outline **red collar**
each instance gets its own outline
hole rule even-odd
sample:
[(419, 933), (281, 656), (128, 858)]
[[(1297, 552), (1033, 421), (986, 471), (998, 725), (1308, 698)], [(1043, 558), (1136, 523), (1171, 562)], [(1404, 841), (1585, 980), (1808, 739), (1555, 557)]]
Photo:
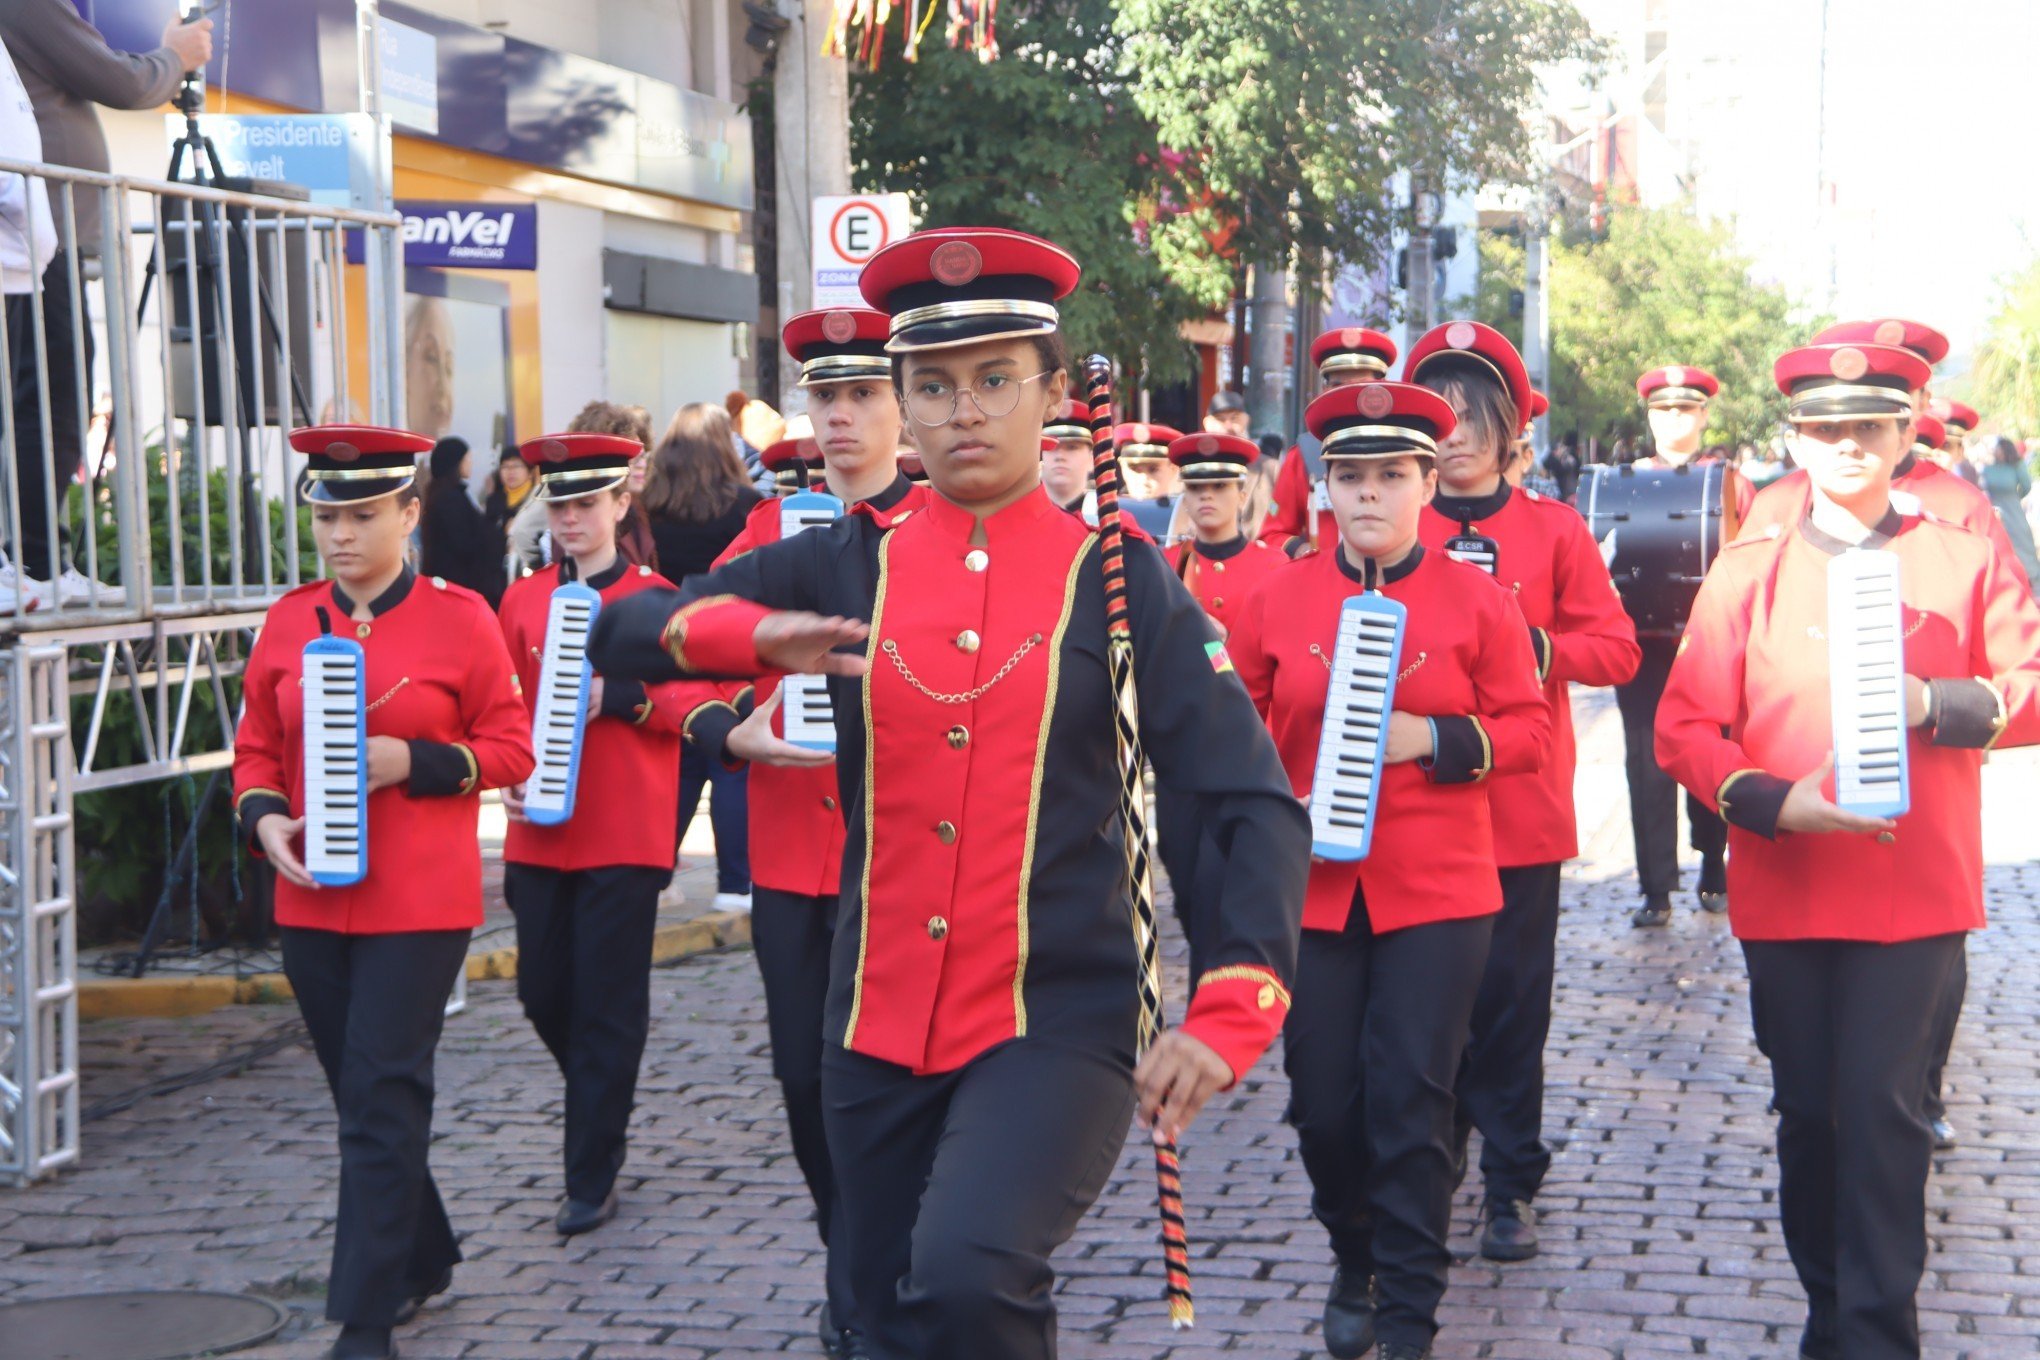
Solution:
[[(1038, 484), (1024, 496), (982, 522), (987, 542), (995, 545), (1003, 539), (1024, 534), (1048, 515), (1066, 516), (1066, 512), (1057, 507), (1044, 488)], [(980, 521), (972, 512), (931, 491), (923, 514), (938, 531), (960, 543), (968, 543)]]

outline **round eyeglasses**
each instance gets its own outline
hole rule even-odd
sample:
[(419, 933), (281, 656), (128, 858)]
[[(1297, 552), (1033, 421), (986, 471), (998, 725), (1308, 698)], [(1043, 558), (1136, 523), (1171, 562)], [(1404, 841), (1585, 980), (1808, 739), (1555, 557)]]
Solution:
[(1050, 370), (1023, 378), (997, 372), (986, 375), (964, 387), (939, 379), (928, 379), (915, 383), (906, 393), (905, 404), (908, 412), (917, 423), (931, 427), (943, 425), (954, 419), (959, 409), (961, 398), (967, 393), (984, 418), (997, 420), (1015, 411), (1024, 385), (1050, 376)]

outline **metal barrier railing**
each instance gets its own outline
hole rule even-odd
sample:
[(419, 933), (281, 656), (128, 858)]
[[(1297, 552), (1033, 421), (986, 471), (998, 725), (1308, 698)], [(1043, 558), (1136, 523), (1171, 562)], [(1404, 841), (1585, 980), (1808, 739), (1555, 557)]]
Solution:
[[(369, 318), (395, 294), (400, 217), (219, 189), (0, 159), (0, 176), (23, 175), (46, 183), (60, 242), (76, 241), (80, 212), (97, 211), (106, 226), (99, 278), (70, 250), (28, 294), (34, 404), (0, 412), (0, 536), (15, 572), (11, 601), (0, 591), (0, 634), (257, 608), (317, 570), (302, 530), (286, 438), (288, 428), (325, 419), (388, 417), (400, 379), (391, 325), (371, 325), (359, 344), (348, 332), (348, 234), (363, 234)], [(0, 374), (14, 373), (20, 335), (0, 334)], [(37, 256), (34, 215), (28, 214), (29, 259)], [(84, 495), (69, 495), (82, 467)]]

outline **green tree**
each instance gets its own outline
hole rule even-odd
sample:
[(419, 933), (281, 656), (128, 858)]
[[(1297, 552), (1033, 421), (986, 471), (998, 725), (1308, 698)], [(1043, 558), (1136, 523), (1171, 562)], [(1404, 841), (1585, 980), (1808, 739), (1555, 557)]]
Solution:
[(1277, 262), (1322, 255), (1331, 263), (1373, 264), (1403, 217), (1391, 191), (1396, 172), (1408, 170), (1431, 186), (1521, 180), (1539, 67), (1569, 60), (1593, 60), (1600, 50), (1570, 0), (1121, 0), (1119, 25), (1128, 69), (1139, 73), (1132, 100), (1153, 121), (1164, 144), (1188, 153), (1194, 211), (1161, 224), (1156, 250), (1172, 276), (1205, 289), (1218, 266), (1204, 245), (1214, 232), (1228, 231), (1244, 259)]
[(2040, 430), (2040, 259), (2035, 259), (2005, 282), (2000, 300), (1976, 352), (1964, 389), (1966, 399), (1995, 424), (2011, 433), (2030, 434)]
[[(1791, 297), (1778, 287), (1752, 281), (1749, 260), (1736, 249), (1727, 226), (1700, 220), (1684, 209), (1625, 207), (1611, 213), (1604, 239), (1553, 237), (1548, 257), (1553, 418), (1557, 429), (1603, 439), (1647, 434), (1647, 423), (1634, 384), (1641, 372), (1670, 363), (1706, 368), (1722, 382), (1722, 392), (1712, 406), (1708, 438), (1719, 442), (1762, 441), (1772, 433), (1785, 408), (1770, 375), (1775, 356), (1802, 341), (1819, 322), (1800, 316)], [(1515, 237), (1485, 233), (1481, 242), (1481, 282), (1473, 313), (1521, 343), (1522, 317), (1513, 313), (1512, 296), (1525, 285), (1523, 246)]]
[(852, 152), (860, 189), (908, 193), (923, 226), (971, 225), (1009, 227), (1048, 238), (1072, 252), (1086, 271), (1078, 292), (1062, 306), (1065, 328), (1078, 354), (1100, 349), (1166, 383), (1189, 375), (1189, 351), (1177, 335), (1180, 324), (1224, 305), (1231, 292), (1230, 271), (1222, 265), (1181, 280), (1166, 272), (1147, 225), (1177, 197), (1178, 189), (1152, 122), (1138, 110), (1123, 79), (1113, 0), (1039, 0), (999, 14), (1000, 59), (992, 62), (927, 41), (916, 64), (890, 59), (878, 71), (854, 73), (851, 86)]

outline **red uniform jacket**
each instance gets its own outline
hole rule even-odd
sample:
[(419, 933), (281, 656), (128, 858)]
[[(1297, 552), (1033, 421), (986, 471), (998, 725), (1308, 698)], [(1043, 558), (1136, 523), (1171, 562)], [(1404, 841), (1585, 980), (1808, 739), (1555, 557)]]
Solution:
[(1553, 723), (1549, 754), (1541, 767), (1527, 773), (1498, 776), (1489, 787), (1499, 866), (1512, 867), (1560, 862), (1578, 854), (1573, 787), (1577, 755), (1569, 697), (1570, 682), (1603, 687), (1632, 679), (1642, 658), (1633, 624), (1623, 608), (1609, 572), (1581, 516), (1567, 504), (1505, 485), (1490, 497), (1464, 500), (1440, 495), (1423, 512), (1419, 535), (1426, 547), (1439, 551), (1470, 519), (1473, 531), (1497, 542), (1496, 579), (1511, 590), (1530, 628), (1538, 675)]
[[(1958, 475), (1908, 453), (1894, 472), (1892, 490), (1916, 497), (1919, 507), (1939, 520), (1960, 525), (1986, 537), (2011, 563), (2019, 560), (1987, 494)], [(1789, 529), (1799, 524), (1806, 515), (1811, 498), (1810, 480), (1804, 469), (1795, 469), (1757, 492), (1737, 536), (1752, 539), (1766, 536), (1771, 528)]]
[(1261, 536), (1279, 547), (1292, 538), (1309, 537), (1309, 528), (1315, 518), (1316, 534), (1311, 546), (1322, 549), (1338, 540), (1336, 521), (1329, 509), (1321, 508), (1312, 514), (1310, 508), (1316, 491), (1300, 448), (1293, 445), (1287, 450), (1279, 467), (1269, 513), (1264, 523)]
[(1288, 560), (1280, 548), (1265, 538), (1250, 540), (1243, 536), (1225, 544), (1213, 545), (1184, 541), (1165, 550), (1165, 559), (1214, 621), (1228, 635), (1248, 595)]
[[(550, 827), (511, 821), (503, 850), (506, 862), (570, 871), (605, 866), (638, 866), (670, 869), (674, 864), (680, 739), (685, 697), (679, 684), (645, 686), (631, 679), (605, 680), (602, 710), (586, 724), (573, 816), (565, 823)], [(512, 582), (500, 606), (500, 625), (529, 710), (537, 703), (549, 607), (560, 577), (557, 569), (545, 569)], [(633, 592), (671, 585), (647, 567), (632, 567), (620, 554), (614, 567), (585, 581), (600, 594), (605, 608)]]
[(1906, 673), (1934, 681), (1934, 727), (1913, 729), (1909, 738), (1910, 809), (1890, 834), (1779, 834), (1775, 821), (1789, 783), (1821, 765), (1831, 747), (1825, 568), (1839, 545), (1807, 523), (1769, 538), (1739, 540), (1717, 558), (1701, 588), (1657, 713), (1658, 760), (1680, 783), (1717, 807), (1731, 824), (1728, 887), (1732, 927), (1744, 939), (1842, 939), (1895, 942), (1983, 926), (1979, 751), (1991, 743), (2030, 744), (2040, 737), (2040, 615), (2010, 560), (1966, 529), (1893, 512), (1874, 542), (1901, 559)]
[(244, 674), (244, 711), (236, 734), (234, 768), (237, 808), (248, 831), (268, 812), (304, 813), (302, 660), (303, 646), (321, 632), (314, 608), (325, 607), (336, 635), (355, 637), (365, 651), (366, 733), (409, 740), (413, 770), (407, 784), (379, 789), (368, 798), (368, 873), (358, 885), (309, 890), (278, 879), (275, 890), (276, 920), (283, 925), (361, 934), (474, 928), (482, 921), (481, 860), (478, 833), (479, 792), (523, 781), (532, 770), (529, 718), (494, 616), (481, 595), (434, 577), (423, 581), (409, 572), (372, 605), (373, 623), (350, 621), (353, 606), (332, 582), (308, 582), (271, 605)]
[[(748, 774), (750, 864), (754, 884), (768, 889), (811, 898), (835, 898), (840, 890), (842, 856), (847, 833), (834, 766), (794, 767), (755, 765)], [(712, 759), (725, 759), (721, 745), (734, 723), (777, 693), (779, 678), (772, 675), (752, 683), (683, 682), (694, 701), (687, 725), (689, 734)], [(717, 568), (766, 544), (781, 541), (781, 506), (773, 499), (754, 505), (742, 530), (715, 562)], [(863, 503), (881, 527), (891, 527), (925, 505), (928, 492), (900, 474), (886, 489)], [(784, 737), (784, 711), (772, 715), (772, 732)]]
[[(956, 1069), (1001, 1042), (1035, 1036), (1088, 1045), (1130, 1060), (1135, 1041), (1137, 963), (1118, 814), (1120, 788), (1098, 537), (1038, 490), (983, 522), (986, 543), (972, 546), (973, 516), (939, 497), (890, 530), (863, 504), (834, 525), (763, 547), (684, 585), (676, 597), (639, 596), (597, 620), (596, 664), (651, 676), (758, 674), (755, 623), (770, 609), (811, 610), (870, 621), (869, 675), (830, 681), (839, 738), (837, 772), (849, 828), (824, 1033), (850, 1050), (925, 1073)], [(1192, 799), (1222, 858), (1210, 960), (1183, 1025), (1242, 1075), (1277, 1033), (1287, 1012), (1309, 832), (1268, 739), (1201, 611), (1150, 543), (1126, 543), (1126, 579), (1142, 734), (1159, 778)]]
[[(1305, 929), (1340, 931), (1347, 922), (1358, 882), (1374, 932), (1493, 913), (1502, 906), (1489, 811), (1491, 776), (1526, 773), (1540, 766), (1550, 739), (1550, 713), (1536, 685), (1529, 634), (1516, 603), (1480, 569), (1420, 548), (1388, 575), (1381, 592), (1409, 609), (1394, 710), (1438, 719), (1438, 751), (1427, 770), (1420, 761), (1385, 765), (1369, 857), (1360, 863), (1312, 860), (1303, 921)], [(1363, 588), (1339, 548), (1290, 562), (1250, 598), (1226, 647), (1250, 695), (1269, 725), (1295, 795), (1307, 805), (1312, 786), (1341, 606)]]

